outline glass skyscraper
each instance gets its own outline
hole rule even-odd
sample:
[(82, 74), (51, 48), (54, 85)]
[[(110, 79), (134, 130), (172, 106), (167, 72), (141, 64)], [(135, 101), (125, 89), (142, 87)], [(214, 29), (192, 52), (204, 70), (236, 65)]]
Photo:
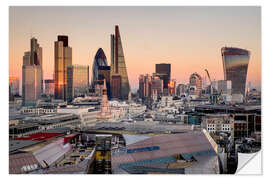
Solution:
[(99, 71), (99, 67), (104, 66), (108, 66), (107, 60), (104, 52), (102, 48), (99, 48), (95, 56), (92, 67), (92, 74), (91, 87), (94, 88), (95, 86), (96, 81), (98, 80)]
[(224, 76), (224, 80), (231, 80), (232, 84), (232, 94), (241, 94), (245, 97), (245, 90), (247, 73), (249, 60), (250, 58), (250, 52), (247, 50), (238, 48), (230, 47), (223, 47), (221, 50), (223, 64)]
[[(111, 90), (112, 98), (128, 99), (128, 95), (130, 91), (130, 87), (128, 77), (124, 54), (121, 39), (119, 29), (119, 28), (116, 24), (115, 29), (115, 34), (111, 36)], [(119, 91), (120, 89), (120, 94), (116, 91)]]
[(69, 102), (72, 101), (73, 98), (76, 97), (87, 94), (88, 93), (89, 85), (89, 66), (79, 65), (74, 65), (72, 66), (68, 66), (67, 69), (67, 99)]
[(67, 96), (67, 66), (71, 66), (72, 64), (72, 48), (68, 46), (68, 36), (58, 36), (58, 41), (55, 42), (55, 88), (55, 99), (59, 99), (66, 100)]
[(39, 45), (36, 38), (32, 37), (30, 41), (30, 51), (25, 52), (23, 57), (22, 76), (22, 93), (23, 105), (35, 105), (37, 100), (39, 99), (42, 93), (43, 89), (43, 83), (42, 62), (42, 49)]

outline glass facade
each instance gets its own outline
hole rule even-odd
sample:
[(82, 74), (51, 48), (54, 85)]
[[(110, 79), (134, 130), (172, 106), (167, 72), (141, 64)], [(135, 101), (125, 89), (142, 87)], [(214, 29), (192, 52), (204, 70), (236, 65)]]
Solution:
[(241, 94), (245, 97), (245, 90), (247, 73), (249, 60), (250, 58), (250, 52), (247, 50), (242, 49), (238, 48), (228, 47), (223, 47), (221, 50), (223, 64), (224, 76), (224, 80), (231, 80), (232, 82), (232, 94)]
[(190, 77), (190, 85), (189, 94), (191, 95), (195, 95), (199, 96), (201, 94), (202, 86), (202, 80), (201, 76), (197, 73), (193, 73)]
[(95, 87), (95, 83), (98, 79), (99, 71), (99, 67), (104, 66), (108, 66), (107, 63), (107, 59), (104, 52), (102, 48), (99, 48), (95, 56), (92, 67), (92, 76), (91, 85), (93, 89)]
[(87, 94), (88, 93), (89, 83), (89, 66), (78, 65), (74, 65), (72, 66), (68, 66), (67, 69), (67, 99), (68, 101), (72, 101), (73, 97), (76, 97)]
[(156, 64), (155, 69), (156, 75), (160, 77), (160, 79), (162, 79), (164, 83), (163, 84), (163, 88), (166, 89), (164, 88), (168, 89), (168, 85), (170, 81), (171, 75), (171, 64), (168, 64), (163, 63), (159, 64)]
[[(119, 28), (116, 24), (115, 29), (115, 34), (111, 36), (111, 77), (115, 75), (119, 75), (121, 80), (120, 85), (121, 83), (120, 91), (121, 89), (120, 96), (115, 97), (113, 98), (128, 99), (128, 95), (130, 91), (130, 86), (128, 78), (127, 69), (122, 45), (121, 38), (119, 30)], [(115, 95), (119, 93), (116, 92), (114, 92), (112, 91), (119, 89), (115, 87), (118, 87), (119, 83), (118, 81), (112, 81), (111, 86), (113, 87), (111, 93)], [(118, 84), (113, 84), (114, 82)]]
[(72, 48), (68, 46), (68, 37), (66, 36), (58, 36), (58, 41), (55, 42), (55, 99), (59, 99), (66, 100), (67, 94), (67, 66), (71, 66), (72, 64)]

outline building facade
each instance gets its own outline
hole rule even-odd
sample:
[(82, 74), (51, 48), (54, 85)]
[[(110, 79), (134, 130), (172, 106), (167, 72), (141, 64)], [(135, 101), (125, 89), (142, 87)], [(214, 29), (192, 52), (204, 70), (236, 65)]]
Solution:
[(45, 94), (48, 95), (54, 95), (54, 80), (52, 79), (46, 79), (45, 81), (44, 79), (45, 87)]
[(19, 78), (15, 76), (10, 76), (9, 79), (10, 93), (13, 95), (19, 95)]
[(88, 93), (89, 85), (89, 66), (78, 65), (74, 65), (72, 66), (68, 66), (67, 69), (67, 99), (68, 101), (72, 101), (73, 98), (76, 97), (87, 94)]
[(155, 70), (156, 76), (157, 76), (161, 77), (159, 78), (163, 80), (163, 87), (164, 89), (168, 89), (168, 85), (170, 81), (171, 75), (171, 64), (162, 63), (160, 64), (156, 64), (155, 66)]
[(23, 104), (24, 106), (31, 105), (35, 105), (37, 100), (38, 100), (43, 92), (43, 82), (42, 61), (42, 49), (39, 45), (36, 38), (32, 37), (30, 41), (30, 51), (25, 52), (23, 57), (22, 76), (22, 94)]
[(67, 66), (71, 66), (72, 64), (72, 48), (68, 46), (68, 36), (61, 36), (63, 35), (59, 36), (57, 41), (55, 41), (55, 87), (55, 99), (61, 99), (65, 101), (66, 101), (67, 97)]
[[(120, 35), (119, 28), (116, 24), (115, 29), (115, 34), (111, 36), (111, 85), (112, 95), (116, 95), (118, 93), (114, 91), (119, 90), (118, 86), (121, 85), (120, 92), (120, 96), (111, 96), (114, 98), (124, 99), (128, 99), (128, 95), (130, 91), (130, 87), (128, 77), (124, 54)], [(118, 77), (116, 76), (120, 76), (120, 78)], [(112, 77), (115, 76), (114, 78)], [(119, 82), (120, 79), (120, 84)]]
[(246, 77), (247, 77), (248, 65), (250, 57), (250, 52), (247, 50), (238, 48), (230, 47), (223, 47), (221, 50), (223, 64), (224, 76), (224, 80), (231, 80), (232, 84), (232, 94), (241, 94), (245, 97)]
[(23, 105), (26, 106), (31, 105), (35, 105), (37, 100), (40, 98), (42, 91), (41, 84), (41, 80), (42, 76), (41, 67), (38, 65), (23, 65), (22, 72), (22, 91)]
[(190, 86), (189, 89), (189, 94), (192, 95), (200, 96), (202, 89), (202, 80), (201, 76), (197, 73), (196, 72), (192, 74), (191, 75), (189, 81)]
[(91, 87), (94, 88), (97, 80), (98, 80), (99, 72), (99, 68), (104, 66), (108, 66), (107, 59), (105, 54), (102, 48), (99, 48), (95, 56), (92, 67), (92, 72)]

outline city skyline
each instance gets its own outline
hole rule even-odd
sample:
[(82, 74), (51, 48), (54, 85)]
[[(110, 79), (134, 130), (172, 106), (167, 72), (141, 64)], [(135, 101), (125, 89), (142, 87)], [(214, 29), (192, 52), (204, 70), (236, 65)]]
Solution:
[[(41, 47), (43, 48), (43, 69), (44, 79), (52, 79), (54, 68), (54, 42), (57, 35), (64, 34), (69, 37), (69, 43), (73, 50), (73, 64), (88, 65), (92, 70), (92, 63), (96, 52), (99, 48), (103, 48), (108, 60), (110, 59), (110, 35), (115, 24), (121, 27), (121, 35), (131, 89), (138, 88), (138, 78), (140, 74), (154, 74), (155, 64), (162, 63), (170, 63), (172, 67), (171, 77), (176, 79), (177, 83), (188, 83), (189, 77), (192, 73), (196, 72), (204, 78), (206, 75), (203, 69), (207, 68), (214, 79), (218, 80), (223, 79), (222, 58), (220, 50), (223, 46), (245, 48), (251, 52), (250, 62), (248, 70), (247, 82), (251, 82), (253, 86), (260, 86), (261, 82), (261, 34), (260, 7), (10, 7), (10, 59), (9, 76), (18, 76), (21, 83), (21, 66), (24, 53), (29, 47), (29, 41), (31, 37), (37, 38)], [(56, 24), (60, 17), (66, 17), (60, 24)], [(67, 14), (71, 9), (77, 13)], [(22, 20), (22, 18), (31, 19), (27, 22)], [(49, 18), (54, 15), (54, 19)]]

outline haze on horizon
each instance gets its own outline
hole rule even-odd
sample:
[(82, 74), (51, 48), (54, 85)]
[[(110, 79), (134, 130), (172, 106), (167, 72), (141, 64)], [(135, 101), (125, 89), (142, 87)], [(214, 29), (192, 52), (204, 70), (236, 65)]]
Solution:
[(219, 7), (193, 6), (187, 7), (183, 6), (167, 7), (94, 7), (44, 7), (36, 7), (18, 6), (9, 8), (9, 37), (10, 41), (9, 46), (9, 75), (19, 77), (21, 82), (22, 70), (22, 64), (24, 52), (30, 50), (30, 40), (31, 36), (37, 38), (40, 45), (43, 49), (43, 65), (44, 79), (52, 79), (54, 70), (54, 43), (57, 39), (57, 35), (66, 34), (69, 38), (69, 44), (72, 48), (72, 58), (73, 64), (89, 65), (90, 73), (95, 54), (100, 46), (104, 51), (110, 66), (110, 34), (114, 33), (114, 25), (119, 25), (121, 38), (126, 62), (130, 85), (132, 89), (138, 88), (138, 78), (140, 74), (152, 74), (155, 70), (155, 64), (160, 63), (170, 63), (172, 68), (171, 77), (179, 83), (188, 83), (189, 77), (192, 73), (197, 72), (204, 78), (206, 75), (203, 69), (208, 69), (212, 79), (220, 80), (224, 78), (221, 54), (221, 47), (228, 46), (243, 48), (249, 50), (251, 54), (248, 71), (247, 82), (251, 82), (253, 86), (260, 87), (261, 83), (261, 8), (248, 6), (226, 7)]

